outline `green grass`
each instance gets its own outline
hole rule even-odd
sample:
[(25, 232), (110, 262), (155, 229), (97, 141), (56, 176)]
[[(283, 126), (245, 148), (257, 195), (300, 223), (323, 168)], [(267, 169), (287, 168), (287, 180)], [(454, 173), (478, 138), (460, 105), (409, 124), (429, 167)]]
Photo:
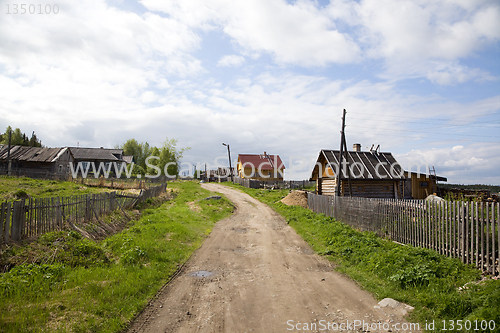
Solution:
[(409, 320), (423, 324), (435, 320), (436, 330), (441, 330), (443, 320), (495, 321), (496, 332), (500, 332), (500, 280), (488, 280), (479, 284), (471, 283), (461, 292), (459, 288), (470, 282), (480, 280), (480, 272), (472, 266), (462, 264), (459, 260), (445, 257), (432, 250), (401, 245), (378, 237), (373, 233), (361, 232), (322, 214), (317, 214), (301, 207), (285, 205), (278, 201), (288, 194), (290, 190), (264, 190), (248, 189), (239, 185), (225, 184), (240, 189), (272, 207), (285, 218), (290, 225), (309, 243), (316, 252), (325, 256), (336, 264), (336, 270), (349, 276), (365, 289), (371, 292), (378, 300), (389, 297), (411, 305), (416, 308), (410, 315)]
[[(168, 185), (176, 194), (175, 199), (163, 203), (160, 207), (144, 209), (139, 220), (125, 230), (97, 243), (81, 238), (79, 234), (69, 231), (46, 234), (38, 239), (37, 245), (45, 254), (35, 265), (29, 262), (16, 266), (7, 273), (0, 275), (0, 332), (118, 332), (145, 307), (148, 302), (170, 277), (202, 243), (211, 230), (215, 222), (231, 214), (233, 207), (227, 199), (215, 200), (199, 200), (213, 194), (203, 189), (195, 182), (173, 182)], [(19, 255), (20, 249), (10, 250), (12, 255)]]
[(103, 189), (94, 187), (90, 187), (77, 183), (67, 181), (47, 180), (33, 179), (25, 177), (21, 178), (4, 176), (0, 176), (0, 201), (11, 201), (30, 197), (35, 198), (47, 197), (68, 196), (92, 193), (99, 193), (105, 191), (111, 191), (108, 189)]

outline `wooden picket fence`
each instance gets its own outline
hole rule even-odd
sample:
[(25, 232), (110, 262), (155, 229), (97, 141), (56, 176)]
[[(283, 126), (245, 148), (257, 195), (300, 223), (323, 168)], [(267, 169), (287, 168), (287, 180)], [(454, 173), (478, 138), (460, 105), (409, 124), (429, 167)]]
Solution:
[(157, 196), (166, 191), (167, 183), (144, 190), (138, 195), (113, 192), (105, 192), (97, 194), (80, 195), (67, 197), (60, 197), (27, 199), (11, 202), (2, 202), (0, 208), (0, 244), (6, 244), (40, 235), (49, 232), (65, 228), (66, 224), (73, 225), (91, 220), (110, 213), (115, 210), (130, 208), (146, 199)]
[(432, 249), (445, 256), (458, 258), (466, 264), (474, 264), (480, 269), (493, 275), (499, 275), (500, 271), (499, 257), (500, 241), (500, 203), (451, 201), (431, 202), (423, 200), (403, 200), (326, 196), (309, 193), (308, 198), (309, 208), (315, 212), (327, 215), (363, 231), (371, 231), (398, 242), (415, 246)]

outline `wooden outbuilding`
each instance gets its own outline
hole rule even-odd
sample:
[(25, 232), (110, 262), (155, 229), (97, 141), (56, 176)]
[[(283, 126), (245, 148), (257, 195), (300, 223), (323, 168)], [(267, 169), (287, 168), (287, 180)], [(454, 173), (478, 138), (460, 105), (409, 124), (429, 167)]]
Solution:
[(31, 177), (38, 177), (42, 178), (56, 175), (63, 178), (70, 173), (70, 168), (69, 163), (74, 161), (73, 153), (67, 147), (63, 148), (32, 147), (26, 146), (12, 145), (9, 153), (9, 146), (4, 144), (0, 144), (0, 173), (7, 174), (8, 170), (8, 160), (10, 157), (11, 165), (11, 174), (18, 176), (24, 175)]
[[(336, 195), (337, 186), (340, 186), (340, 195), (345, 196), (379, 198), (403, 198), (404, 194), (404, 182), (405, 178), (403, 170), (391, 153), (385, 152), (380, 152), (373, 150), (364, 152), (360, 151), (360, 145), (355, 145), (355, 150), (344, 152), (341, 166), (340, 163), (340, 150), (321, 150), (318, 157), (311, 176), (310, 180), (316, 181), (316, 190), (318, 194), (327, 195)], [(340, 184), (337, 184), (339, 174), (340, 172)]]
[(439, 176), (430, 175), (422, 173), (413, 172), (405, 171), (404, 174), (406, 178), (405, 182), (404, 191), (404, 198), (420, 199), (424, 199), (428, 196), (432, 194), (438, 194), (437, 182), (446, 182), (447, 178)]

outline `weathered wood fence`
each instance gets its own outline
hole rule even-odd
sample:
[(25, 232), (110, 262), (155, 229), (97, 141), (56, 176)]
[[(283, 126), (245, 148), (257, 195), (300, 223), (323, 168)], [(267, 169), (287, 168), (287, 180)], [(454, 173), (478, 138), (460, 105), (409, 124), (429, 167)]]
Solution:
[(314, 181), (310, 181), (306, 180), (296, 181), (291, 180), (285, 181), (265, 181), (250, 179), (235, 177), (234, 179), (234, 183), (237, 183), (248, 188), (260, 188), (264, 187), (264, 188), (268, 187), (278, 188), (283, 189), (281, 188), (299, 189), (307, 187), (313, 186), (317, 183)]
[(135, 195), (113, 192), (105, 192), (97, 194), (80, 195), (76, 196), (28, 199), (11, 202), (2, 202), (0, 208), (0, 244), (7, 244), (13, 241), (17, 241), (46, 233), (52, 231), (63, 229), (65, 226), (65, 222), (76, 225), (110, 213), (115, 210), (129, 208), (142, 201), (152, 197), (157, 196), (166, 191), (166, 183), (141, 191), (140, 195)]
[(463, 263), (474, 264), (480, 269), (494, 275), (499, 275), (500, 271), (499, 257), (500, 241), (500, 203), (452, 201), (430, 202), (423, 200), (405, 200), (325, 196), (308, 193), (308, 200), (309, 208), (315, 212), (324, 214), (333, 217), (342, 222), (364, 231), (373, 231), (380, 235), (401, 243), (432, 249), (445, 256), (459, 258)]
[(261, 185), (260, 181), (251, 179), (247, 179), (243, 178), (235, 177), (233, 182), (239, 184), (248, 188), (260, 188), (261, 186)]

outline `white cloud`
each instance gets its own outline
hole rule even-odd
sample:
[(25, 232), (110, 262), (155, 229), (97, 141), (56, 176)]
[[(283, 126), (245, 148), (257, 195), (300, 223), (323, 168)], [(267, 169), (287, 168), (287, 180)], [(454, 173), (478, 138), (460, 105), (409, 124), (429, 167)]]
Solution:
[(445, 62), (429, 62), (429, 65), (434, 65), (433, 67), (429, 68), (426, 77), (432, 82), (436, 83), (440, 85), (452, 85), (466, 82), (471, 80), (482, 81), (490, 81), (497, 80), (492, 75), (484, 71), (477, 68), (473, 69), (468, 68), (455, 63)]
[(472, 143), (465, 145), (459, 145), (452, 147), (413, 150), (405, 154), (396, 155), (397, 161), (405, 167), (411, 165), (435, 166), (438, 175), (448, 177), (448, 183), (477, 183), (500, 184), (500, 174), (498, 174), (498, 165), (500, 165), (500, 155), (493, 153), (500, 151), (500, 142), (486, 142), (484, 143)]
[(146, 104), (154, 102), (158, 100), (158, 95), (151, 91), (145, 91), (141, 96), (140, 98), (142, 103), (144, 103)]
[(384, 60), (386, 68), (385, 77), (426, 77), (436, 83), (446, 85), (465, 82), (474, 79), (491, 79), (491, 75), (476, 68), (470, 69), (456, 62), (473, 55), (484, 47), (498, 42), (500, 38), (500, 5), (495, 1), (446, 1), (424, 0), (418, 1), (402, 0), (369, 0), (360, 2), (341, 0), (334, 0), (328, 8), (330, 15), (334, 20), (343, 22), (354, 29), (358, 42), (363, 48), (368, 57)]
[(217, 66), (224, 67), (236, 67), (240, 66), (245, 62), (245, 58), (241, 56), (235, 55), (227, 55), (223, 57), (218, 61)]
[(148, 8), (165, 12), (190, 26), (209, 29), (220, 28), (236, 42), (246, 52), (253, 53), (257, 52), (271, 54), (279, 64), (295, 64), (305, 66), (321, 66), (331, 63), (349, 63), (359, 60), (359, 48), (348, 35), (342, 33), (337, 30), (333, 21), (328, 17), (326, 12), (319, 10), (314, 2), (303, 0), (290, 4), (283, 0), (234, 1), (226, 0), (214, 0), (210, 1), (192, 0), (172, 1), (167, 3), (155, 0), (145, 0), (141, 2)]

